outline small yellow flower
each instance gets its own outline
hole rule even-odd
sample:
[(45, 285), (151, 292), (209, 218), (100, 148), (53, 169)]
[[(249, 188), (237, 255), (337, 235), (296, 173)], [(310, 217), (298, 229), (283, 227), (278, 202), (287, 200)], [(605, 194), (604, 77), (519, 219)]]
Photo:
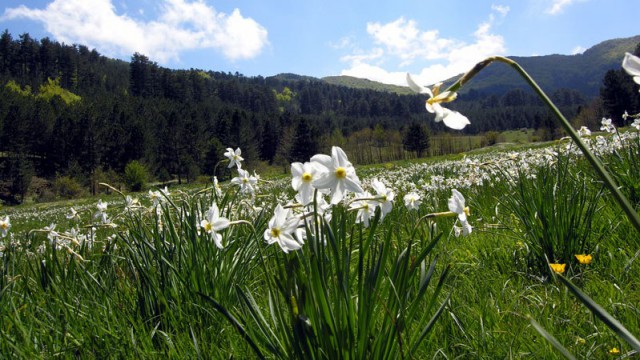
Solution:
[(620, 350), (616, 347), (613, 347), (613, 348), (609, 350), (609, 354), (614, 355), (620, 354)]
[(565, 272), (566, 264), (552, 263), (549, 264), (552, 270), (556, 273), (561, 274)]
[(592, 260), (592, 255), (588, 254), (576, 254), (575, 256), (579, 263), (582, 264), (590, 264)]

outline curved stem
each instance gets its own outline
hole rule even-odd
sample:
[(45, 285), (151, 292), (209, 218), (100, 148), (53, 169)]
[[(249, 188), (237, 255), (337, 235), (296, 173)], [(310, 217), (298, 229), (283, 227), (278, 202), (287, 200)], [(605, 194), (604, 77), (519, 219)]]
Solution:
[(640, 217), (628, 200), (620, 190), (611, 176), (606, 170), (601, 162), (593, 154), (584, 143), (578, 134), (569, 122), (555, 105), (538, 85), (520, 65), (514, 61), (505, 57), (497, 56), (493, 56), (488, 58), (474, 66), (470, 71), (463, 75), (460, 79), (450, 86), (447, 90), (455, 92), (487, 66), (493, 62), (498, 61), (507, 64), (519, 73), (550, 109), (558, 120), (563, 129), (565, 130), (580, 149), (589, 162), (598, 174), (615, 199), (622, 208), (635, 228), (640, 234)]

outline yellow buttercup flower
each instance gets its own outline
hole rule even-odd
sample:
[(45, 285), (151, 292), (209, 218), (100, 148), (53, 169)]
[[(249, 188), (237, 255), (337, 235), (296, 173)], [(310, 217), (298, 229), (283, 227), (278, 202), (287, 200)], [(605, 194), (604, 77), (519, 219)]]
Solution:
[(552, 270), (556, 273), (561, 274), (565, 272), (566, 264), (552, 263), (549, 264)]
[(576, 254), (575, 256), (579, 263), (582, 264), (590, 264), (592, 260), (592, 255), (588, 254)]
[(614, 355), (620, 354), (620, 350), (616, 347), (613, 347), (613, 348), (609, 350), (609, 354)]

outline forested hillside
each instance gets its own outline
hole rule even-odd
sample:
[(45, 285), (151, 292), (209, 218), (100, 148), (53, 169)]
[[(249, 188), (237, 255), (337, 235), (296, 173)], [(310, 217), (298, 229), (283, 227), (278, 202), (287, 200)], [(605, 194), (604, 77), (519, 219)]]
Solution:
[[(88, 188), (100, 181), (114, 181), (133, 160), (142, 163), (154, 179), (190, 181), (202, 174), (212, 175), (226, 147), (241, 147), (249, 165), (262, 161), (285, 166), (292, 161), (302, 160), (333, 145), (343, 145), (347, 151), (357, 152), (365, 148), (376, 148), (380, 157), (353, 156), (356, 162), (397, 160), (423, 151), (407, 145), (409, 127), (435, 137), (448, 131), (440, 124), (433, 123), (424, 109), (424, 97), (336, 85), (314, 78), (289, 74), (264, 78), (207, 70), (171, 70), (160, 66), (142, 54), (133, 54), (130, 62), (110, 59), (85, 46), (62, 44), (45, 38), (38, 40), (24, 34), (14, 37), (6, 30), (0, 37), (0, 195), (7, 201), (20, 201), (30, 187), (33, 174), (46, 179), (70, 179)], [(522, 128), (554, 128), (549, 114), (539, 101), (522, 89), (513, 89), (501, 94), (486, 94), (471, 89), (451, 106), (465, 113), (473, 123), (463, 132), (467, 134)], [(551, 94), (565, 113), (571, 118), (593, 98), (574, 90), (560, 89)]]

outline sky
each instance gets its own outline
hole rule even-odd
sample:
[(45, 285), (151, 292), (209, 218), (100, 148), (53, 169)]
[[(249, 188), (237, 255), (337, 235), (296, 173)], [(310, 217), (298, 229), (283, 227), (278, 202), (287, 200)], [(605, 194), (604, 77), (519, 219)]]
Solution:
[(528, 56), (555, 54), (577, 54), (605, 40), (639, 35), (640, 0), (396, 0), (392, 1), (334, 0), (36, 0), (27, 1), (2, 0), (0, 11), (0, 31), (7, 29), (15, 39), (26, 32), (36, 39), (48, 38), (67, 44), (83, 44), (105, 56), (129, 61), (134, 53), (142, 53), (161, 66), (173, 69), (197, 69), (239, 73), (248, 76), (271, 76), (282, 72), (317, 77), (347, 75), (404, 86), (407, 72), (420, 84), (432, 84), (465, 72), (477, 62), (491, 55)]

